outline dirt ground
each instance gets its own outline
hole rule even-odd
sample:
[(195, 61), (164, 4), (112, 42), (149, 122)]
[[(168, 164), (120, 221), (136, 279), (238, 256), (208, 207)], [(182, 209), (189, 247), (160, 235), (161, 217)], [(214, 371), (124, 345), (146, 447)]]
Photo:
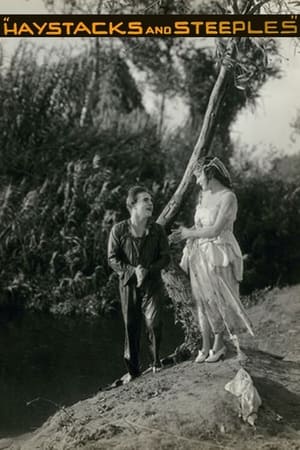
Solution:
[[(101, 449), (144, 450), (167, 449), (262, 449), (267, 450), (300, 449), (300, 360), (300, 285), (269, 292), (264, 300), (249, 310), (256, 334), (255, 339), (242, 334), (241, 342), (249, 356), (254, 350), (259, 370), (252, 375), (263, 402), (255, 428), (245, 423), (238, 416), (238, 400), (224, 389), (225, 384), (233, 378), (240, 367), (234, 352), (229, 353), (224, 361), (213, 364), (196, 364), (191, 360), (167, 368), (156, 374), (149, 373), (124, 386), (98, 392), (96, 396), (59, 411), (34, 433), (11, 439), (0, 440), (0, 449), (21, 450), (41, 449), (46, 450)], [(280, 384), (270, 375), (276, 370), (282, 378)]]

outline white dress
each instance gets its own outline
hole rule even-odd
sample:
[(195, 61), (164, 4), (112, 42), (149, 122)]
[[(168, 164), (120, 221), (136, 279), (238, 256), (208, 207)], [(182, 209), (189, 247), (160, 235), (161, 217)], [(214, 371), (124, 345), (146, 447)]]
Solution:
[(250, 334), (254, 334), (249, 320), (239, 298), (239, 283), (242, 279), (243, 273), (243, 261), (241, 251), (233, 233), (233, 226), (237, 213), (237, 202), (235, 194), (231, 191), (226, 189), (216, 196), (216, 200), (211, 206), (209, 202), (198, 204), (194, 217), (195, 229), (214, 225), (222, 203), (222, 196), (226, 195), (230, 200), (230, 208), (226, 210), (226, 215), (224, 219), (222, 229), (216, 237), (210, 238), (199, 238), (187, 241), (180, 265), (190, 276), (192, 293), (198, 307), (198, 315), (203, 315), (200, 325), (207, 319), (214, 333), (220, 333), (226, 327), (230, 335), (234, 334), (241, 325), (247, 328)]

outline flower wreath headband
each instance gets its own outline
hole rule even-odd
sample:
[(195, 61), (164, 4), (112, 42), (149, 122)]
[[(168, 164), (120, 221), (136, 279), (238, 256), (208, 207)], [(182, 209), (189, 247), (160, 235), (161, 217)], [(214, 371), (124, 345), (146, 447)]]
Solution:
[(196, 162), (194, 170), (201, 171), (202, 169), (206, 169), (215, 168), (224, 178), (228, 180), (228, 181), (231, 186), (232, 182), (231, 177), (229, 172), (225, 166), (222, 162), (218, 157), (213, 157), (213, 159), (207, 163), (206, 164), (204, 159), (201, 160)]

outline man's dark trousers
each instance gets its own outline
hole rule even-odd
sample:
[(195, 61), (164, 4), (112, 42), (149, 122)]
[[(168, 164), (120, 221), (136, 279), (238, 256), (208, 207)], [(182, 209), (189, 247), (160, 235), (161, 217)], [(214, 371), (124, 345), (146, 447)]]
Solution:
[(159, 354), (159, 350), (161, 338), (161, 307), (160, 303), (159, 292), (154, 292), (146, 288), (137, 288), (135, 278), (132, 278), (126, 286), (120, 286), (123, 320), (124, 318), (125, 332), (124, 359), (129, 372), (134, 378), (140, 374), (139, 357), (141, 328), (143, 316), (146, 327), (146, 334), (153, 364), (155, 366), (160, 366)]

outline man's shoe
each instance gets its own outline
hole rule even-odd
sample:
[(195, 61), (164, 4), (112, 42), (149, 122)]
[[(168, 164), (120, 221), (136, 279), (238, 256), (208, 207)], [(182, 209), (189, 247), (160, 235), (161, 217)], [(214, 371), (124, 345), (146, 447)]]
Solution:
[(154, 374), (160, 372), (162, 370), (162, 366), (153, 366), (152, 369), (152, 371)]
[(126, 384), (132, 381), (135, 377), (134, 377), (129, 373), (127, 373), (121, 377), (121, 381), (122, 385)]

